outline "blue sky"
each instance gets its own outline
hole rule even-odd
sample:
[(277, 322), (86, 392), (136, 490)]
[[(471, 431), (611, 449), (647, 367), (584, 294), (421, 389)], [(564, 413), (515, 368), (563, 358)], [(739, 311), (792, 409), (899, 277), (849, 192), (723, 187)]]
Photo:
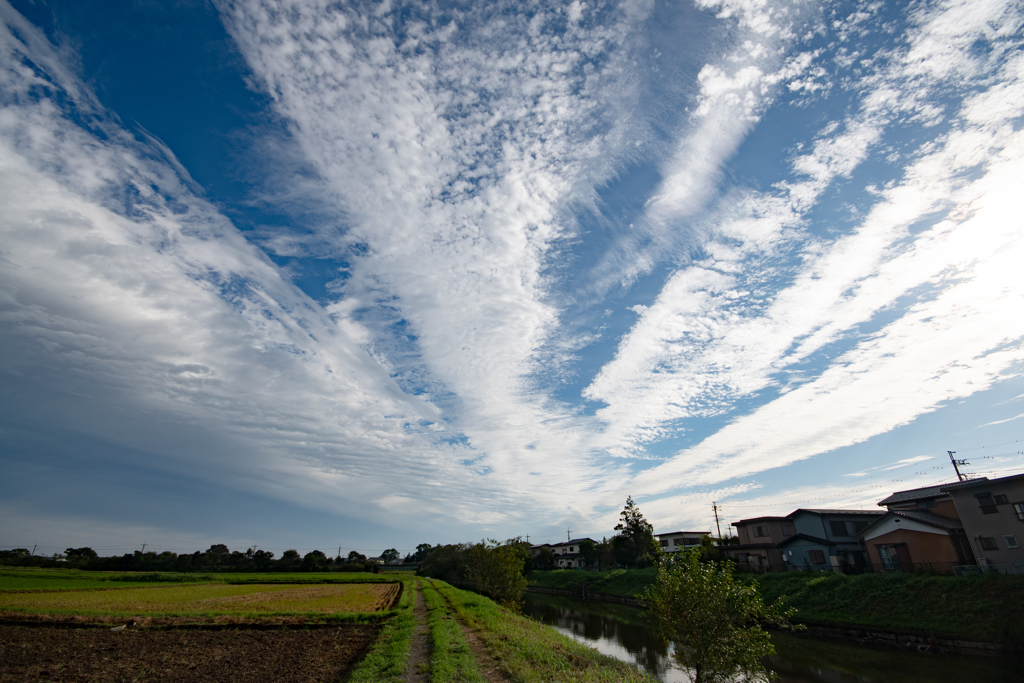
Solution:
[(184, 552), (209, 546), (363, 550), (528, 535), (535, 540), (608, 535), (628, 494), (660, 531), (713, 528), (712, 500), (722, 505), (724, 522), (803, 507), (869, 507), (892, 491), (951, 479), (947, 449), (971, 460), (970, 471), (995, 477), (1024, 470), (1024, 270), (1024, 60), (1021, 6), (1005, 2), (825, 3), (736, 0), (685, 2), (344, 3), (293, 0), (0, 2), (0, 349), (3, 547), (39, 545), (47, 553), (82, 544), (117, 554), (140, 546)]

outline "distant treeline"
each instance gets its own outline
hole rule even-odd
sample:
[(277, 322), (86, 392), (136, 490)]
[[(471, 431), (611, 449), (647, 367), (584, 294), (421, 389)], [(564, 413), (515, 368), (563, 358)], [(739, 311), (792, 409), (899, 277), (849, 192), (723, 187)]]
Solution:
[[(224, 544), (215, 544), (205, 551), (197, 551), (191, 554), (179, 554), (167, 551), (159, 553), (138, 551), (120, 556), (100, 557), (91, 547), (69, 548), (63, 553), (50, 556), (33, 555), (25, 548), (0, 551), (0, 565), (50, 568), (72, 568), (96, 571), (227, 572), (328, 572), (333, 571), (356, 572), (371, 572), (376, 570), (378, 563), (355, 551), (350, 552), (347, 557), (329, 557), (318, 549), (301, 556), (296, 550), (287, 550), (278, 559), (273, 552), (251, 548), (244, 552), (232, 551)], [(397, 559), (398, 551), (391, 551), (395, 554), (389, 559)]]

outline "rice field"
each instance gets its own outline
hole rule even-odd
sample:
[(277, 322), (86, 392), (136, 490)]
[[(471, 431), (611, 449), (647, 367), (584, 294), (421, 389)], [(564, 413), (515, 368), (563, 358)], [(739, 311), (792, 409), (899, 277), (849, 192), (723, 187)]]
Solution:
[(111, 588), (109, 583), (100, 590), (67, 590), (0, 593), (0, 610), (41, 613), (169, 616), (175, 615), (276, 614), (327, 614), (340, 612), (357, 613), (375, 612), (389, 609), (399, 594), (400, 583), (350, 583), (305, 585), (271, 584), (226, 585), (220, 584), (164, 585), (140, 587)]

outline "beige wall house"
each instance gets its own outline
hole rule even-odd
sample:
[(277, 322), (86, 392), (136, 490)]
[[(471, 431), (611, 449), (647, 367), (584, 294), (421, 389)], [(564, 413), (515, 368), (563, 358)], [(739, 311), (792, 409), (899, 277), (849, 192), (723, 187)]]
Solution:
[(1024, 551), (1020, 548), (1024, 539), (1024, 473), (990, 480), (985, 478), (962, 482), (942, 488), (942, 492), (950, 497), (955, 506), (979, 564), (985, 569), (1013, 573), (1024, 573)]

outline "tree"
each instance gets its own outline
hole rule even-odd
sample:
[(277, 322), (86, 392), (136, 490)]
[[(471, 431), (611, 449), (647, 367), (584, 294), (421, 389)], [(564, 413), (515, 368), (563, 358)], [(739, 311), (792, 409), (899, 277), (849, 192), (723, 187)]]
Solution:
[(366, 556), (354, 550), (351, 550), (347, 557), (347, 561), (352, 562), (366, 562)]
[(389, 564), (396, 562), (400, 556), (400, 555), (397, 549), (392, 548), (384, 551), (380, 556), (384, 563)]
[(285, 551), (282, 555), (281, 560), (286, 563), (298, 561), (300, 559), (300, 555), (297, 550), (291, 549)]
[(762, 663), (762, 658), (775, 653), (768, 634), (760, 625), (788, 626), (788, 619), (795, 610), (783, 611), (779, 602), (766, 606), (755, 584), (748, 586), (735, 582), (732, 562), (703, 563), (699, 548), (664, 556), (659, 566), (655, 584), (641, 596), (641, 601), (656, 619), (663, 637), (674, 644), (673, 658), (689, 672), (693, 683), (723, 683), (727, 681), (771, 681), (771, 676)]
[(533, 558), (533, 567), (537, 570), (551, 570), (555, 568), (555, 560), (554, 555), (550, 548), (544, 547), (539, 550)]
[(634, 566), (649, 566), (660, 553), (660, 548), (653, 534), (653, 526), (645, 519), (629, 495), (625, 506), (620, 515), (620, 523), (613, 528), (621, 533), (612, 539), (613, 548), (616, 561), (620, 564)]
[(305, 555), (303, 558), (303, 567), (308, 570), (320, 569), (327, 562), (327, 557), (322, 551), (314, 550)]
[(584, 539), (579, 542), (579, 549), (581, 558), (585, 564), (585, 568), (590, 569), (599, 568), (600, 552), (597, 544), (588, 539)]
[(489, 539), (472, 546), (466, 551), (467, 559), (467, 576), (476, 583), (478, 588), (487, 593), (496, 601), (505, 606), (517, 608), (521, 602), (527, 586), (527, 580), (523, 572), (528, 554), (519, 538), (515, 538), (502, 543)]
[(417, 562), (421, 562), (425, 560), (427, 555), (432, 549), (431, 544), (422, 543), (416, 546), (416, 552), (412, 556), (412, 561)]
[(97, 558), (97, 553), (89, 547), (84, 547), (80, 548), (67, 548), (65, 551), (65, 557), (69, 560), (77, 560), (86, 561)]

